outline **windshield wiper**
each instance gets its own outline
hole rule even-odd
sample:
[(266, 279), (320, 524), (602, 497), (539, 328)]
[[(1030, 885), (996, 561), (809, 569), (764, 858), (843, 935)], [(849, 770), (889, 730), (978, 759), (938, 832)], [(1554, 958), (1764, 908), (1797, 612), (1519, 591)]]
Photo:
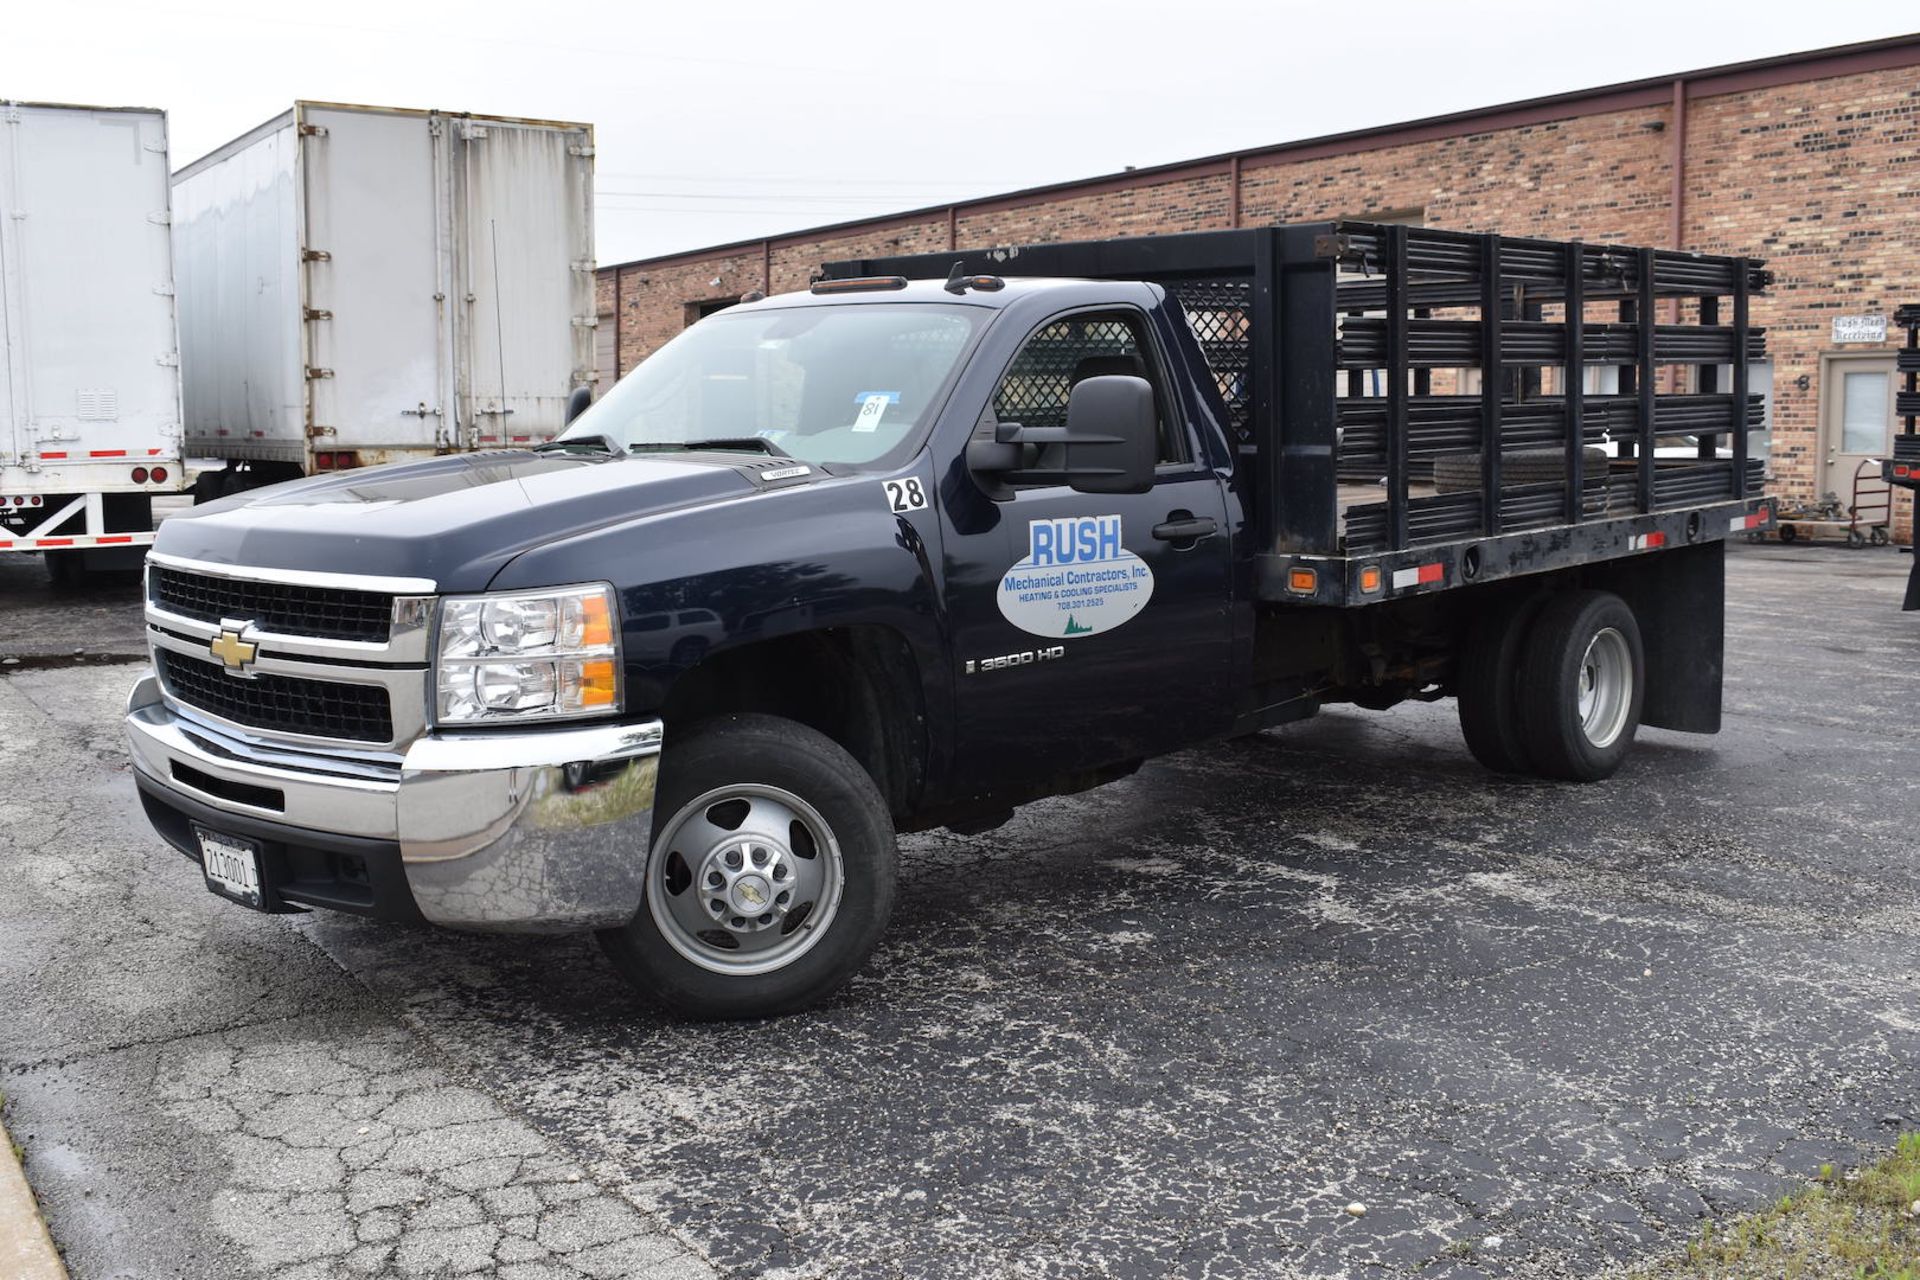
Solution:
[(595, 450), (615, 456), (624, 452), (620, 445), (611, 437), (601, 434), (586, 434), (550, 440), (531, 447), (533, 452), (556, 450), (568, 451)]
[(635, 445), (633, 450), (666, 451), (682, 451), (713, 450), (722, 451), (759, 450), (776, 457), (789, 458), (793, 456), (771, 440), (760, 436), (743, 436), (715, 438), (680, 442), (651, 442)]

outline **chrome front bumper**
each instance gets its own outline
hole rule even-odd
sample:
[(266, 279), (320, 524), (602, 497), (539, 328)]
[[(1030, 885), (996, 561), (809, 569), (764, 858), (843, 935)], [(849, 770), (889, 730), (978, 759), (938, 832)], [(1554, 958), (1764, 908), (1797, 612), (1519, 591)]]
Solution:
[(411, 744), (399, 765), (270, 747), (179, 714), (167, 705), (151, 671), (134, 685), (126, 718), (134, 768), (154, 786), (212, 809), (284, 828), (396, 844), (414, 901), (427, 920), (451, 926), (512, 932), (564, 932), (622, 925), (639, 910), (663, 730), (660, 721), (511, 733), (428, 734)]

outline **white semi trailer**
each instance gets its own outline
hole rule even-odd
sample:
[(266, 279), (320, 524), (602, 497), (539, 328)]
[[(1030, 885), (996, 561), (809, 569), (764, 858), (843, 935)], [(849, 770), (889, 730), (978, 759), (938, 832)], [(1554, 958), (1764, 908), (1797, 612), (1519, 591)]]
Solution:
[(163, 111), (0, 101), (0, 554), (41, 553), (57, 581), (83, 568), (133, 567), (153, 540), (152, 495), (183, 487), (181, 410), (173, 273), (168, 227), (168, 132)]
[(195, 480), (197, 499), (310, 473), (549, 439), (565, 426), (570, 395), (594, 379), (593, 145), (591, 125), (298, 101), (292, 109), (178, 171), (173, 181), (188, 455), (226, 461)]

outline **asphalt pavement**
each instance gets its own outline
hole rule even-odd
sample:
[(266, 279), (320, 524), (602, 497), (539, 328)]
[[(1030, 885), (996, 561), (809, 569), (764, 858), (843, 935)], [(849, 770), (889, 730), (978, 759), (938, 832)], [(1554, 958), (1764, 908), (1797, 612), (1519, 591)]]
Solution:
[(906, 838), (899, 909), (873, 965), (829, 1007), (772, 1024), (675, 1025), (630, 996), (588, 940), (488, 938), (320, 915), (262, 918), (208, 896), (194, 867), (146, 832), (127, 772), (115, 711), (134, 668), (69, 652), (121, 653), (127, 598), (76, 611), (75, 632), (17, 568), (0, 575), (0, 654), (45, 653), (0, 671), (0, 734), (10, 761), (0, 834), (0, 1089), (55, 1237), (79, 1280), (103, 1276), (566, 1275), (844, 1277), (1588, 1276), (1677, 1248), (1713, 1217), (1761, 1206), (1824, 1164), (1870, 1159), (1920, 1120), (1920, 873), (1912, 834), (1920, 818), (1920, 616), (1898, 613), (1904, 555), (1763, 546), (1730, 556), (1727, 729), (1715, 738), (1647, 731), (1615, 780), (1585, 787), (1493, 777), (1469, 760), (1448, 703), (1349, 712), (1151, 763), (1126, 783), (1029, 807), (997, 832)]

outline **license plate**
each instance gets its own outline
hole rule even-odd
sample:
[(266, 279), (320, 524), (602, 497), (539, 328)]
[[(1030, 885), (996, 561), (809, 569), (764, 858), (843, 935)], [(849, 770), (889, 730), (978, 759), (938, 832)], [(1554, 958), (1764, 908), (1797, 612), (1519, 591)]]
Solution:
[(211, 891), (257, 909), (262, 907), (262, 899), (258, 847), (251, 842), (196, 828), (206, 880)]

